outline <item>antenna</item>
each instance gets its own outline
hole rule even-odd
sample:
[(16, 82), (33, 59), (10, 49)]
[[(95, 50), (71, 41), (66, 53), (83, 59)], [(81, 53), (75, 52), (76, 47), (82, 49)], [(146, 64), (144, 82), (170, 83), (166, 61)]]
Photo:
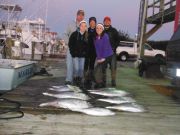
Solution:
[(49, 0), (46, 0), (46, 8), (45, 21), (45, 28), (47, 23), (48, 10), (48, 6)]
[(48, 12), (48, 8), (49, 0), (46, 0), (46, 7), (45, 16), (45, 20), (44, 33), (44, 38), (45, 40), (46, 28), (47, 24)]

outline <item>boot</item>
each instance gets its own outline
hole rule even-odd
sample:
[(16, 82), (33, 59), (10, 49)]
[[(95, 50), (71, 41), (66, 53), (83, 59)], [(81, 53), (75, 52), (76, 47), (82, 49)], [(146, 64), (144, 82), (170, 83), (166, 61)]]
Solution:
[(73, 85), (78, 86), (78, 77), (74, 77), (73, 81)]
[(80, 87), (82, 83), (82, 78), (80, 77), (76, 77), (76, 86)]
[(111, 81), (111, 86), (114, 87), (116, 87), (116, 81), (114, 80)]
[(84, 83), (85, 90), (86, 89), (91, 89), (92, 83), (90, 80), (86, 80)]
[(96, 83), (94, 87), (96, 89), (105, 88), (107, 86), (103, 83)]
[(84, 89), (84, 83), (82, 78), (80, 76), (78, 79), (78, 84), (81, 89)]

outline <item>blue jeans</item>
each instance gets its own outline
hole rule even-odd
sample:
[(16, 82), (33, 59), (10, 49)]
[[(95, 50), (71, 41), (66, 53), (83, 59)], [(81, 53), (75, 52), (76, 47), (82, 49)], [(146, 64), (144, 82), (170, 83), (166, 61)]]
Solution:
[(77, 77), (81, 77), (82, 79), (84, 72), (84, 66), (85, 58), (81, 58), (75, 57), (74, 59), (73, 57), (74, 71), (74, 76)]
[(72, 82), (73, 80), (73, 59), (70, 53), (69, 48), (67, 49), (66, 60), (67, 72), (66, 77), (66, 81)]

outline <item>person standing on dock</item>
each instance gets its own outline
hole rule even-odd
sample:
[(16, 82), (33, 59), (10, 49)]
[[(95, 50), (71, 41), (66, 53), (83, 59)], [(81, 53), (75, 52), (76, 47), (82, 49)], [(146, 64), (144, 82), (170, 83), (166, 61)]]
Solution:
[(104, 31), (104, 27), (103, 24), (99, 24), (101, 23), (97, 24), (96, 29), (96, 35), (94, 43), (95, 44), (97, 59), (96, 57), (97, 61), (97, 64), (95, 68), (95, 81), (96, 83), (95, 88), (101, 88), (106, 87), (106, 81), (105, 83), (106, 77), (106, 70), (107, 64), (111, 62), (112, 60), (113, 55), (113, 51), (111, 46), (108, 34), (107, 35)]
[[(68, 47), (66, 57), (66, 61), (67, 71), (65, 84), (67, 85), (68, 84), (72, 84), (73, 82), (73, 70), (74, 72), (73, 68), (74, 70), (73, 64), (73, 60), (69, 50), (69, 49)], [(85, 14), (83, 10), (78, 10), (77, 13), (76, 17), (76, 21), (72, 22), (74, 23), (72, 24), (68, 27), (67, 32), (66, 34), (68, 38), (69, 38), (71, 34), (75, 31), (79, 31), (79, 24), (83, 19), (84, 21), (84, 18)]]
[(70, 53), (73, 59), (74, 71), (74, 83), (76, 86), (83, 87), (83, 83), (82, 80), (84, 76), (84, 68), (85, 56), (86, 58), (88, 47), (89, 49), (88, 42), (88, 37), (87, 24), (84, 20), (80, 22), (79, 27), (79, 31), (76, 30), (76, 31), (71, 34), (68, 45), (69, 45), (69, 47)]
[(96, 23), (97, 21), (95, 17), (90, 17), (89, 20), (88, 36), (89, 48), (87, 53), (88, 53), (86, 58), (85, 59), (85, 65), (84, 70), (85, 80), (84, 84), (85, 88), (90, 89), (92, 84), (92, 82), (94, 79), (94, 66), (96, 58), (96, 52), (94, 44), (94, 40), (96, 35)]
[(112, 87), (116, 87), (116, 69), (117, 65), (116, 54), (116, 48), (118, 47), (120, 40), (118, 31), (113, 27), (111, 25), (111, 18), (108, 16), (107, 15), (104, 19), (105, 34), (106, 32), (109, 36), (110, 42), (114, 53), (110, 63), (109, 64), (111, 72), (111, 83)]

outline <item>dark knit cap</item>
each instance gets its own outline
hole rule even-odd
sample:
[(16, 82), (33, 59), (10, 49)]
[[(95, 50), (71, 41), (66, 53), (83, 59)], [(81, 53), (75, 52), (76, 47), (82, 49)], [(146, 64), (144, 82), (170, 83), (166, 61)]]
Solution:
[(95, 21), (96, 24), (97, 21), (95, 17), (90, 17), (89, 20), (89, 24), (91, 21)]

